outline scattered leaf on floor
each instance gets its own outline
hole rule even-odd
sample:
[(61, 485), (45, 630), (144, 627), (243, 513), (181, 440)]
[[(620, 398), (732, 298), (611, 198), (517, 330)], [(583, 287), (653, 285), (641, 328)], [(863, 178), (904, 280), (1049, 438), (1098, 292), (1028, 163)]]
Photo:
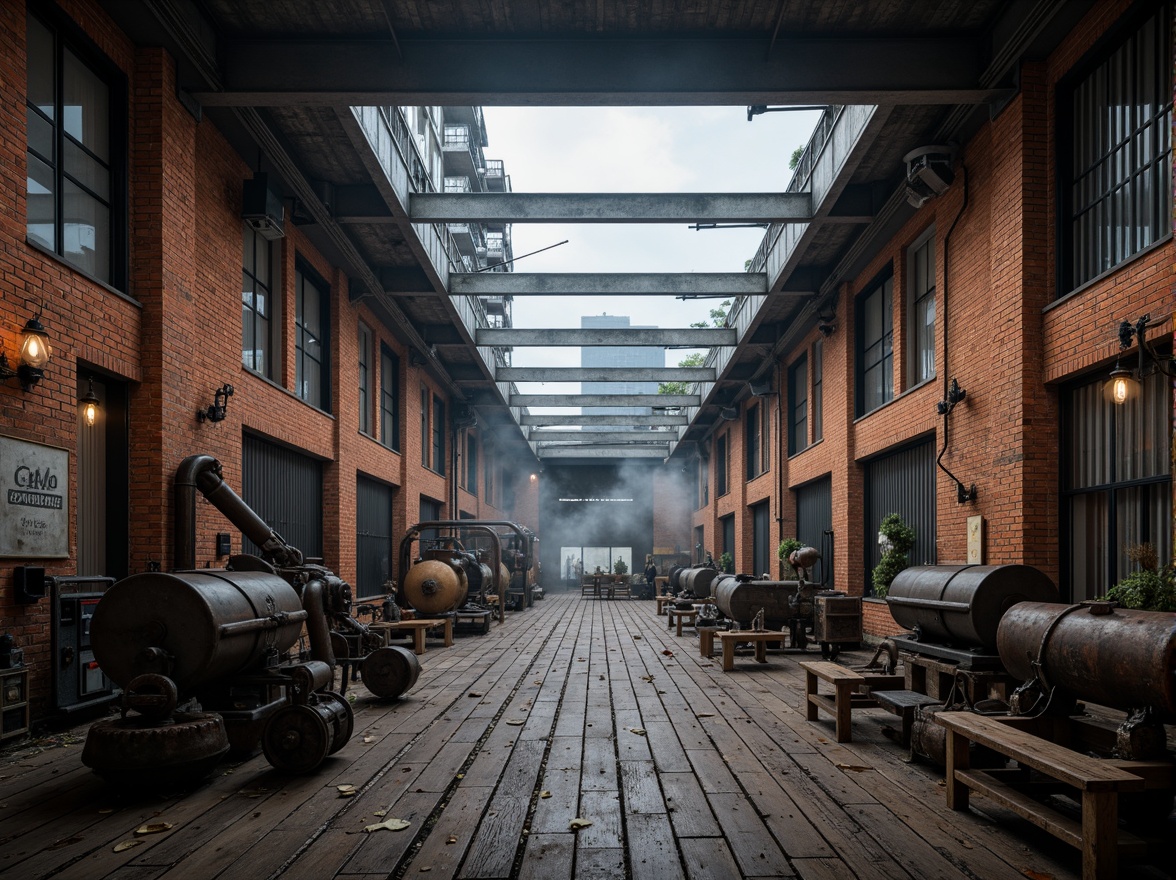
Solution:
[(642, 680), (648, 682), (652, 683), (654, 677), (650, 676), (641, 676)]
[(675, 654), (673, 651), (669, 649), (664, 649), (661, 653), (666, 656), (671, 657)]
[(458, 838), (454, 835), (450, 835), (445, 842), (448, 844), (455, 844), (458, 842)]
[(419, 868), (419, 872), (427, 872), (431, 871), (431, 866), (422, 866)]
[(569, 824), (569, 830), (575, 831), (592, 826), (592, 821), (578, 817), (572, 820)]
[(632, 728), (628, 728), (629, 732), (641, 736), (645, 736), (647, 732), (646, 729), (638, 727), (634, 727)]
[(1036, 871), (1027, 868), (1022, 870), (1022, 873), (1031, 880), (1055, 880), (1054, 875)]
[(863, 765), (856, 765), (841, 763), (836, 763), (835, 766), (840, 769), (853, 771), (856, 772), (861, 772), (873, 769), (871, 767)]
[(696, 718), (707, 718), (714, 717), (714, 713), (696, 713)]
[(639, 634), (634, 634), (633, 637), (635, 640), (639, 640), (643, 637)]
[(382, 818), (382, 817), (386, 816), (387, 810), (377, 810), (379, 811), (374, 811), (373, 815), (378, 818)]
[(370, 743), (374, 741), (374, 737), (370, 736), (364, 736), (362, 740), (363, 743)]
[(107, 808), (102, 808), (98, 810), (98, 814), (103, 815), (110, 814), (114, 812), (114, 808), (106, 807)]
[(522, 726), (525, 722), (525, 720), (513, 719), (508, 719), (506, 722), (507, 725), (512, 726)]
[(471, 692), (467, 693), (469, 697), (474, 698), (479, 698), (484, 695), (479, 692)]
[(380, 823), (365, 826), (364, 831), (370, 833), (381, 830), (398, 831), (402, 830), (410, 826), (410, 822), (406, 820), (392, 818)]
[(139, 839), (131, 839), (120, 842), (113, 847), (113, 852), (117, 853), (125, 851), (142, 844), (146, 841)]
[(142, 825), (135, 830), (135, 835), (143, 835), (159, 833), (169, 830), (174, 827), (174, 823), (162, 822), (150, 823)]
[(550, 798), (553, 794), (548, 790), (542, 790), (539, 796), (540, 798), (545, 799)]
[(355, 786), (351, 784), (341, 784), (336, 787), (340, 797), (343, 798), (354, 797), (358, 793)]

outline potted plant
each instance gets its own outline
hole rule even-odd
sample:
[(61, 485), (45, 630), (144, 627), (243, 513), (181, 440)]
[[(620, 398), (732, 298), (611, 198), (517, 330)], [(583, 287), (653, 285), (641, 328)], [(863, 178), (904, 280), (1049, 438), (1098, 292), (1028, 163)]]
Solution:
[(1161, 568), (1155, 547), (1150, 542), (1128, 547), (1127, 552), (1129, 558), (1139, 567), (1109, 589), (1103, 598), (1117, 602), (1122, 608), (1153, 611), (1176, 611), (1176, 569), (1171, 565)]
[(788, 560), (791, 553), (803, 547), (805, 545), (796, 538), (788, 538), (781, 541), (778, 547), (778, 556), (793, 579), (798, 578), (798, 573)]
[(720, 571), (727, 573), (734, 573), (734, 565), (733, 556), (730, 551), (724, 551), (720, 556), (718, 561)]
[(615, 574), (619, 576), (623, 576), (628, 573), (628, 568), (627, 564), (623, 558), (619, 558), (614, 561), (613, 569)]
[(884, 599), (895, 576), (909, 565), (909, 553), (913, 547), (916, 536), (914, 530), (906, 524), (897, 513), (890, 513), (881, 521), (878, 540), (883, 552), (878, 565), (873, 569), (872, 576), (875, 597)]

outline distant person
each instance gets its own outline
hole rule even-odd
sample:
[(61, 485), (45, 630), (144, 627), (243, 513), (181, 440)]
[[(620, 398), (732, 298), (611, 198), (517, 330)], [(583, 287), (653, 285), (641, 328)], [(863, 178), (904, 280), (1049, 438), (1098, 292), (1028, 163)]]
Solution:
[(657, 574), (657, 568), (651, 558), (647, 563), (644, 573), (646, 582), (650, 585), (654, 585)]

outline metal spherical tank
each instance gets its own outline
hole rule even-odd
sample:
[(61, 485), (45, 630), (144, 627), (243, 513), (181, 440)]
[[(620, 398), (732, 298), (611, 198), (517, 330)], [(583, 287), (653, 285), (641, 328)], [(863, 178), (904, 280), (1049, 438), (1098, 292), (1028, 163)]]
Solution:
[(1035, 670), (1049, 687), (1056, 687), (1077, 698), (1124, 711), (1151, 705), (1169, 722), (1176, 720), (1176, 614), (1080, 605), (1070, 606), (1054, 603), (1024, 602), (1010, 609), (1000, 621), (996, 641), (999, 655), (1009, 674), (1024, 681), (1035, 677)]
[(404, 580), (403, 591), (410, 605), (419, 613), (429, 615), (446, 613), (465, 603), (468, 592), (468, 583), (463, 570), (456, 564), (452, 565), (437, 559), (427, 559), (412, 566)]
[[(101, 597), (91, 622), (91, 641), (96, 661), (113, 681), (124, 689), (135, 676), (145, 672), (163, 672), (183, 694), (203, 684), (249, 669), (273, 651), (283, 652), (296, 642), (303, 628), (300, 596), (283, 578), (264, 572), (204, 570), (189, 572), (136, 574), (116, 583)], [(297, 618), (274, 627), (271, 622), (285, 612)]]
[(1044, 573), (1028, 565), (1011, 564), (1007, 565), (950, 565), (914, 566), (903, 570), (894, 578), (886, 598), (891, 614), (901, 627), (919, 630), (920, 640), (969, 647), (992, 647), (996, 645), (997, 629), (1002, 617), (1011, 607), (1022, 602), (1052, 602), (1058, 599), (1057, 589)]

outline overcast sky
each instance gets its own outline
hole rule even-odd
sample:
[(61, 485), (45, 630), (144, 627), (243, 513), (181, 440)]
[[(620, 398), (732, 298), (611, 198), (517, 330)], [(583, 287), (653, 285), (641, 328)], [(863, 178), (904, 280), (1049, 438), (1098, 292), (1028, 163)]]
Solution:
[[(514, 192), (781, 192), (791, 179), (788, 160), (795, 148), (805, 145), (819, 116), (819, 111), (772, 112), (747, 120), (745, 107), (670, 107), (530, 108), (486, 107), (487, 157), (503, 160)], [(761, 228), (739, 228), (696, 231), (685, 225), (515, 224), (512, 230), (513, 253), (517, 257), (567, 239), (567, 244), (516, 262), (516, 272), (741, 272), (764, 236)], [(581, 314), (629, 315), (633, 324), (680, 328), (708, 317), (719, 300), (680, 300), (669, 297), (614, 297), (587, 298), (517, 297), (513, 305), (513, 324), (520, 328), (579, 327)], [(514, 366), (579, 365), (579, 350), (517, 349), (513, 353)], [(576, 384), (547, 383), (541, 388), (528, 382), (521, 391), (577, 392)], [(671, 350), (666, 363), (675, 366), (684, 352)]]

